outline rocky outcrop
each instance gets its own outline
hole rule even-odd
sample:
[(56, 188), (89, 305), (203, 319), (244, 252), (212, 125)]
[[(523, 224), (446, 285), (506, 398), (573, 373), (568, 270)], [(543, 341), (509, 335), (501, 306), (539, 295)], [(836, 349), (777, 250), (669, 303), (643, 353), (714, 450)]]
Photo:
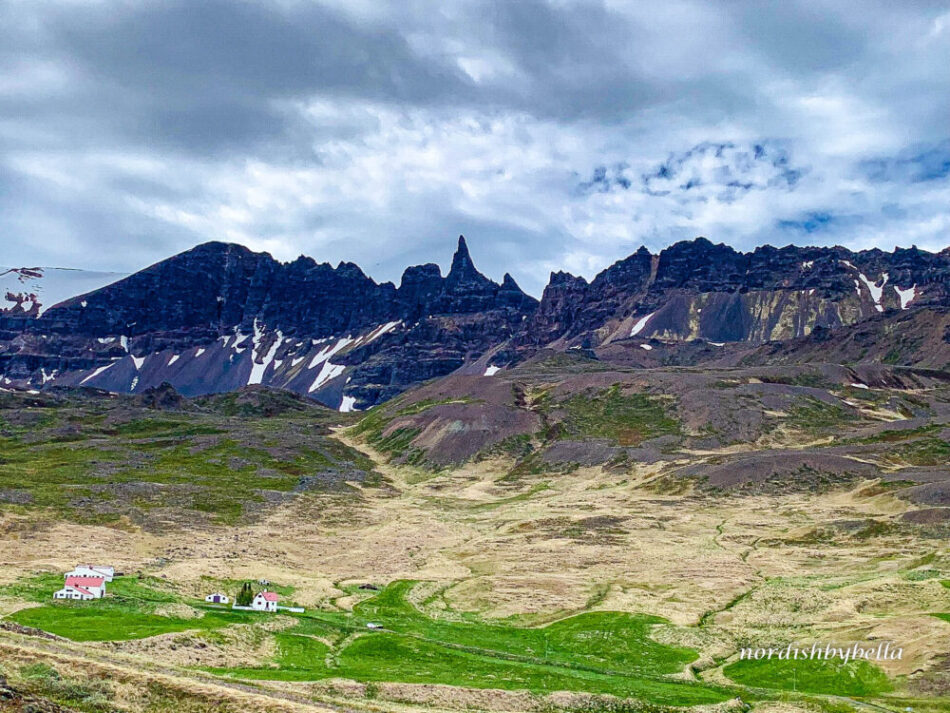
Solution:
[(630, 338), (655, 338), (677, 342), (701, 339), (716, 343), (737, 342), (753, 344), (804, 337), (816, 329), (837, 329), (885, 312), (926, 305), (950, 305), (950, 258), (946, 253), (933, 254), (914, 248), (886, 253), (879, 250), (852, 252), (844, 248), (788, 247), (780, 249), (765, 245), (748, 254), (700, 238), (670, 246), (654, 257), (644, 248), (600, 273), (591, 282), (563, 273), (554, 273), (526, 330), (518, 338), (518, 346), (530, 350), (540, 345), (595, 347)]
[(60, 705), (47, 698), (33, 694), (17, 688), (10, 684), (4, 676), (0, 675), (0, 710), (12, 713), (76, 713), (75, 709)]
[(580, 335), (590, 335), (616, 315), (636, 310), (652, 282), (657, 259), (642, 246), (636, 253), (604, 270), (589, 284), (582, 278), (563, 272), (552, 273), (549, 284), (545, 289), (541, 302), (523, 336), (523, 342), (536, 345), (549, 345), (557, 340), (569, 340)]
[[(950, 252), (931, 253), (914, 248), (853, 252), (841, 247), (761, 247), (746, 254), (701, 238), (672, 245), (654, 256), (644, 247), (607, 268), (590, 281), (562, 272), (553, 273), (540, 303), (523, 292), (509, 273), (499, 285), (478, 272), (462, 236), (447, 276), (433, 263), (407, 268), (398, 284), (377, 283), (352, 262), (334, 266), (303, 257), (286, 264), (234, 244), (206, 243), (98, 290), (67, 300), (41, 313), (0, 313), (0, 376), (5, 384), (31, 388), (84, 385), (139, 395), (166, 382), (184, 396), (230, 391), (258, 384), (287, 389), (343, 410), (361, 409), (390, 398), (410, 386), (463, 368), (466, 374), (487, 373), (519, 362), (543, 350), (572, 351), (630, 366), (657, 366), (747, 359), (749, 363), (810, 360), (828, 348), (823, 336), (849, 327), (848, 349), (839, 349), (845, 361), (871, 360), (945, 367), (944, 333), (943, 312), (912, 319), (893, 317), (950, 306)], [(912, 328), (913, 340), (898, 331)]]
[(210, 242), (161, 262), (102, 289), (67, 300), (35, 319), (6, 320), (0, 327), (0, 371), (7, 382), (29, 387), (82, 385), (140, 394), (166, 383), (186, 396), (234, 390), (248, 385), (261, 384), (290, 389), (342, 410), (365, 408), (422, 380), (445, 375), (509, 339), (536, 307), (538, 301), (524, 293), (508, 274), (500, 285), (477, 272), (464, 239), (461, 235), (449, 274), (444, 277), (436, 264), (407, 268), (399, 287), (373, 281), (354, 263), (341, 263), (336, 267), (304, 257), (285, 264), (237, 245)]
[(149, 387), (135, 397), (133, 403), (137, 406), (158, 410), (179, 410), (185, 401), (169, 382), (162, 382), (158, 387)]
[(950, 370), (950, 307), (938, 306), (922, 307), (905, 310), (884, 312), (868, 319), (836, 329), (816, 328), (807, 336), (785, 341), (767, 343), (736, 352), (722, 362), (740, 365), (783, 364), (802, 364), (823, 361), (838, 363), (870, 362)]

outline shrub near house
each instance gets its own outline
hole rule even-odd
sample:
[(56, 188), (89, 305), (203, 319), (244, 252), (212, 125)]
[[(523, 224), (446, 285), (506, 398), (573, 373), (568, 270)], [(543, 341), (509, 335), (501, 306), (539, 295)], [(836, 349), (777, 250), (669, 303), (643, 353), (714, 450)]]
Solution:
[(242, 586), (241, 590), (238, 593), (235, 600), (234, 607), (250, 607), (254, 597), (253, 592), (249, 583), (245, 582)]

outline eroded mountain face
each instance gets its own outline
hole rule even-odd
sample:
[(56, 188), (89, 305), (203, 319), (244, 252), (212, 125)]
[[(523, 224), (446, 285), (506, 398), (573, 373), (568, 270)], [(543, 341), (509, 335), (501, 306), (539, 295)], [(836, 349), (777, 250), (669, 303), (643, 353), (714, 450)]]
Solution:
[[(222, 392), (257, 384), (289, 389), (341, 410), (362, 409), (381, 402), (415, 384), (459, 370), (483, 374), (519, 362), (543, 349), (578, 349), (615, 363), (645, 366), (730, 361), (810, 360), (824, 350), (795, 342), (794, 350), (756, 349), (766, 343), (822, 336), (868, 320), (886, 325), (860, 334), (894, 334), (887, 326), (921, 310), (925, 316), (912, 320), (921, 344), (946, 341), (946, 335), (930, 335), (947, 320), (928, 316), (950, 304), (950, 254), (916, 250), (852, 252), (843, 248), (763, 247), (746, 254), (704, 239), (678, 243), (653, 256), (644, 247), (600, 273), (591, 282), (565, 273), (553, 273), (540, 303), (523, 292), (508, 274), (499, 285), (478, 272), (462, 237), (446, 277), (434, 263), (407, 268), (398, 286), (373, 281), (352, 263), (320, 264), (305, 256), (286, 264), (234, 244), (206, 243), (100, 289), (67, 300), (39, 314), (0, 315), (0, 374), (5, 384), (29, 388), (84, 385), (133, 394), (167, 381), (186, 395)], [(912, 344), (899, 351), (851, 348), (848, 358), (919, 364)]]
[(911, 249), (886, 253), (876, 250), (854, 253), (843, 248), (762, 247), (745, 254), (701, 238), (676, 244), (653, 256), (644, 248), (600, 273), (592, 282), (561, 273), (554, 274), (523, 338), (529, 344), (546, 345), (558, 339), (565, 347), (589, 342), (598, 345), (633, 336), (679, 341), (703, 339), (713, 342), (743, 342), (754, 344), (806, 336), (817, 327), (835, 329), (884, 312), (928, 304), (946, 304), (950, 298), (950, 256)]
[(538, 305), (509, 276), (499, 285), (477, 272), (462, 237), (449, 274), (443, 278), (437, 265), (408, 268), (398, 288), (391, 283), (378, 284), (350, 262), (334, 267), (302, 257), (286, 265), (237, 245), (210, 242), (157, 264), (102, 289), (67, 300), (36, 319), (7, 320), (0, 366), (7, 385), (85, 385), (121, 392), (138, 392), (167, 381), (187, 395), (231, 391), (247, 385), (261, 384), (293, 390), (341, 410), (366, 407), (394, 395), (412, 384), (451, 372), (492, 347), (507, 340)]

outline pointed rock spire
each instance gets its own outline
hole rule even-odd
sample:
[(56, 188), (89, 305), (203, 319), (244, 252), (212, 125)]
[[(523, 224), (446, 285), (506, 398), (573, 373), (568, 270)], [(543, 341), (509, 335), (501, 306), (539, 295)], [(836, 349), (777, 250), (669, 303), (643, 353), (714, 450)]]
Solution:
[(473, 272), (477, 272), (471, 259), (467, 245), (463, 235), (459, 235), (458, 246), (453, 258), (449, 274), (451, 277), (453, 274), (459, 276)]
[(450, 285), (458, 284), (464, 282), (489, 282), (475, 267), (470, 256), (464, 236), (460, 235), (457, 249), (454, 255), (449, 273), (446, 279)]
[(515, 291), (522, 292), (518, 284), (510, 274), (506, 272), (503, 278), (501, 289), (508, 291)]
[(509, 273), (505, 273), (503, 280), (498, 290), (497, 297), (499, 302), (508, 306), (523, 310), (533, 310), (537, 304), (537, 300), (525, 293)]

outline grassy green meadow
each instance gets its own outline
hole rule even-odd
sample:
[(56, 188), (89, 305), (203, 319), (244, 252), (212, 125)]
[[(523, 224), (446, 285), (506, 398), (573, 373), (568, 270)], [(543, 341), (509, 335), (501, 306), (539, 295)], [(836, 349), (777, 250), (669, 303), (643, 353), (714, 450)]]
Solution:
[[(518, 620), (484, 621), (471, 613), (453, 612), (451, 618), (430, 617), (409, 601), (415, 581), (397, 581), (347, 611), (318, 609), (291, 615), (296, 623), (273, 634), (275, 654), (257, 666), (204, 668), (215, 675), (253, 680), (306, 681), (341, 678), (365, 682), (404, 682), (529, 691), (541, 693), (563, 690), (631, 697), (657, 704), (678, 706), (716, 703), (738, 695), (746, 685), (763, 696), (762, 689), (865, 697), (891, 691), (891, 683), (879, 669), (863, 661), (849, 663), (813, 661), (739, 661), (725, 666), (724, 673), (740, 687), (732, 690), (698, 680), (669, 679), (699, 657), (695, 650), (659, 643), (650, 637), (652, 627), (665, 621), (654, 616), (603, 611), (584, 612), (538, 627), (525, 627)], [(2, 588), (0, 593), (37, 602), (41, 605), (19, 610), (9, 618), (19, 624), (37, 628), (76, 641), (121, 641), (179, 632), (206, 638), (231, 625), (263, 623), (272, 615), (228, 610), (181, 596), (164, 580), (145, 577), (116, 577), (105, 600), (89, 602), (52, 602), (48, 596), (61, 584), (61, 575), (39, 574)], [(171, 604), (189, 605), (197, 615), (190, 617), (161, 614), (161, 607)], [(225, 591), (236, 590), (240, 583), (228, 581)], [(383, 628), (368, 629), (372, 621)]]
[[(481, 688), (524, 689), (540, 693), (566, 689), (627, 696), (670, 705), (689, 705), (723, 701), (731, 694), (718, 687), (666, 679), (664, 675), (678, 672), (698, 656), (694, 650), (663, 645), (649, 638), (651, 625), (664, 621), (656, 617), (610, 612), (587, 612), (538, 628), (524, 628), (512, 623), (485, 623), (472, 616), (460, 616), (458, 621), (429, 618), (406, 600), (414, 583), (400, 580), (355, 607), (352, 612), (318, 610), (292, 615), (298, 623), (274, 634), (277, 655), (257, 668), (212, 668), (218, 675), (263, 680), (313, 681), (329, 678), (348, 678), (360, 681), (435, 683)], [(217, 608), (176, 595), (162, 580), (117, 576), (104, 600), (88, 602), (52, 601), (48, 598), (61, 584), (61, 575), (42, 574), (5, 587), (1, 593), (43, 603), (20, 610), (10, 618), (18, 624), (37, 628), (76, 641), (120, 641), (186, 631), (204, 634), (231, 625), (259, 622), (272, 615)], [(157, 614), (160, 606), (174, 603), (191, 605), (201, 616), (190, 618)], [(381, 623), (383, 630), (367, 629), (369, 622)]]
[(237, 523), (275, 497), (311, 492), (332, 492), (346, 489), (345, 481), (356, 481), (371, 485), (380, 481), (370, 459), (328, 436), (330, 425), (339, 421), (340, 415), (286, 393), (252, 392), (199, 398), (182, 410), (165, 412), (143, 407), (127, 396), (117, 403), (75, 394), (42, 394), (27, 404), (0, 393), (0, 449), (3, 480), (0, 484), (0, 505), (6, 500), (22, 508), (49, 508), (77, 522), (117, 522), (123, 517), (146, 523), (153, 511), (190, 521), (203, 516), (220, 525)]

